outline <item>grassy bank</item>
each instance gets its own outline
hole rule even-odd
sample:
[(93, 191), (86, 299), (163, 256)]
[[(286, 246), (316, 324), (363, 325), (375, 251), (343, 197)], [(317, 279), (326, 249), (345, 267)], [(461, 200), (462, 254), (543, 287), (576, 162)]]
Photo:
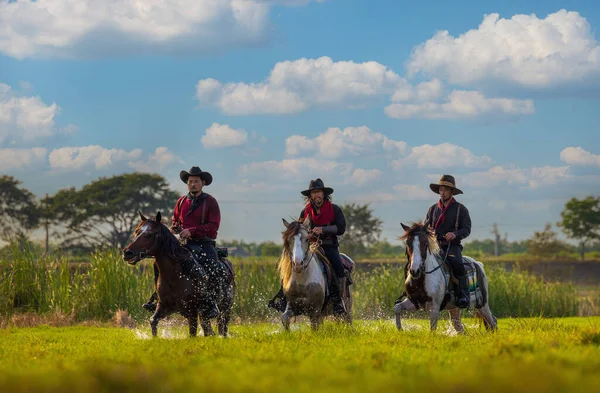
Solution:
[(183, 328), (171, 328), (161, 334), (171, 339), (147, 339), (149, 333), (146, 329), (138, 330), (90, 327), (9, 329), (0, 330), (0, 347), (4, 351), (0, 361), (0, 392), (53, 392), (76, 391), (99, 392), (188, 392), (192, 391), (233, 392), (263, 392), (267, 391), (308, 392), (434, 391), (441, 392), (593, 392), (600, 383), (600, 318), (570, 318), (561, 320), (539, 319), (500, 320), (498, 334), (489, 334), (477, 328), (473, 321), (467, 320), (467, 336), (455, 336), (445, 330), (447, 322), (442, 323), (440, 332), (431, 336), (420, 321), (409, 322), (410, 331), (398, 332), (390, 321), (357, 321), (352, 328), (327, 322), (319, 332), (313, 332), (303, 325), (286, 334), (273, 324), (233, 325), (230, 339), (206, 338), (187, 339)]

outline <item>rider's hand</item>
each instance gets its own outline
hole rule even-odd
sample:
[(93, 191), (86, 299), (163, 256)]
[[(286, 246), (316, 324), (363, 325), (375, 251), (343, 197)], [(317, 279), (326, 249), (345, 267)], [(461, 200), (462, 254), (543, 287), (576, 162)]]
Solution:
[(180, 238), (185, 239), (191, 237), (191, 233), (189, 229), (184, 229), (180, 234)]
[(323, 231), (322, 227), (315, 227), (314, 229), (313, 227), (312, 233), (316, 235), (320, 235), (324, 232)]
[(451, 241), (456, 238), (456, 234), (452, 232), (448, 232), (444, 237), (447, 241)]

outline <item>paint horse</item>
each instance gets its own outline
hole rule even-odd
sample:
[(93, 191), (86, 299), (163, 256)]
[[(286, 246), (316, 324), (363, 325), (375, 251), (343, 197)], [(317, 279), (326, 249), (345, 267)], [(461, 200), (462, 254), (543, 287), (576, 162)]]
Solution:
[[(295, 221), (289, 223), (283, 218), (283, 223), (286, 229), (282, 234), (283, 242), (283, 248), (281, 256), (278, 262), (278, 270), (281, 281), (286, 302), (286, 308), (281, 318), (284, 328), (288, 331), (292, 316), (305, 315), (309, 317), (312, 329), (317, 329), (322, 323), (324, 317), (333, 314), (333, 305), (328, 300), (327, 292), (329, 279), (335, 279), (335, 275), (327, 265), (325, 256), (318, 251), (317, 245), (310, 242), (310, 217), (301, 222)], [(343, 291), (342, 296), (348, 315), (344, 322), (351, 323), (352, 297), (349, 285), (350, 280), (346, 280), (347, 284)], [(340, 254), (349, 278), (354, 266), (354, 262), (346, 254)]]
[[(123, 252), (123, 259), (133, 266), (142, 259), (153, 256), (159, 271), (159, 276), (156, 286), (158, 302), (155, 312), (150, 321), (153, 336), (157, 335), (158, 321), (174, 313), (178, 313), (188, 320), (190, 337), (196, 336), (200, 311), (204, 305), (204, 298), (203, 294), (206, 289), (206, 283), (198, 279), (191, 279), (183, 268), (183, 263), (189, 261), (193, 256), (189, 249), (182, 246), (178, 240), (161, 221), (161, 215), (159, 211), (154, 220), (148, 219), (140, 212), (141, 221), (134, 232), (134, 238), (130, 244), (126, 246)], [(234, 296), (234, 273), (232, 265), (229, 261), (221, 259), (221, 263), (225, 263), (227, 275), (220, 280), (219, 291), (217, 298), (219, 313), (217, 317), (218, 332), (223, 338), (227, 336), (231, 310)], [(211, 336), (215, 334), (210, 321), (201, 318), (200, 323), (205, 336)]]
[[(455, 330), (459, 333), (464, 333), (464, 327), (460, 318), (460, 309), (454, 305), (455, 298), (449, 284), (452, 279), (449, 268), (445, 263), (445, 256), (441, 253), (435, 234), (430, 229), (418, 222), (409, 227), (401, 223), (405, 231), (404, 235), (400, 239), (406, 241), (406, 252), (409, 260), (408, 273), (406, 279), (406, 300), (400, 301), (403, 296), (399, 298), (394, 307), (397, 328), (402, 331), (401, 316), (402, 311), (414, 311), (421, 308), (430, 312), (430, 327), (432, 331), (436, 331), (440, 310), (448, 310)], [(487, 330), (497, 330), (497, 321), (490, 309), (488, 301), (488, 280), (482, 264), (474, 259), (464, 256), (463, 261), (469, 277), (470, 285), (471, 302), (468, 308), (475, 309), (475, 314), (482, 319)]]

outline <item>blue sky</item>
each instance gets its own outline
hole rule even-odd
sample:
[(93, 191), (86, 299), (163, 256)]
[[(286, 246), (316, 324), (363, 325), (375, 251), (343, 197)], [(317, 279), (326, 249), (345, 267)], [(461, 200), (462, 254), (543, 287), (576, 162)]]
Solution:
[(219, 200), (223, 217), (220, 239), (279, 240), (282, 217), (296, 216), (301, 208), (300, 191), (316, 176), (335, 189), (334, 201), (369, 203), (384, 221), (383, 236), (392, 242), (400, 233), (400, 223), (420, 219), (437, 198), (427, 187), (444, 173), (454, 174), (473, 221), (472, 239), (489, 237), (493, 222), (512, 240), (526, 238), (549, 222), (556, 223), (567, 199), (599, 193), (600, 173), (599, 97), (600, 93), (600, 43), (596, 34), (600, 21), (600, 8), (595, 1), (556, 1), (456, 2), (256, 0), (144, 2), (75, 0), (66, 8), (60, 0), (0, 1), (0, 46), (0, 172), (18, 177), (34, 194), (52, 193), (63, 187), (78, 186), (103, 176), (140, 170), (163, 174), (178, 192), (186, 192), (178, 172), (197, 164), (214, 175), (215, 183), (205, 189)]

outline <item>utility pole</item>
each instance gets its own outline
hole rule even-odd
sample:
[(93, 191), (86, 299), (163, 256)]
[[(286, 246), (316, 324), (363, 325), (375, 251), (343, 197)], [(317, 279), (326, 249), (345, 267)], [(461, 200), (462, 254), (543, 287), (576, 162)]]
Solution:
[(48, 207), (48, 193), (46, 193), (46, 198), (44, 202), (45, 206), (44, 212), (44, 216), (45, 224), (44, 222), (45, 232), (45, 254), (49, 256), (49, 228)]
[(495, 235), (494, 242), (494, 253), (495, 257), (498, 257), (499, 253), (499, 250), (500, 234), (496, 223), (493, 224), (493, 229), (491, 233)]

